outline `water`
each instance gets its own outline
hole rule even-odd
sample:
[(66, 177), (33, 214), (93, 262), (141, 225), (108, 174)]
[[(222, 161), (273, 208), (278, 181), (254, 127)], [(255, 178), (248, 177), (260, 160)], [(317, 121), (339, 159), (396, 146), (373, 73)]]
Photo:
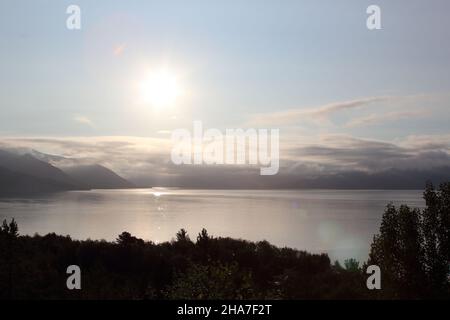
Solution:
[(156, 188), (151, 189), (74, 191), (25, 199), (0, 199), (0, 219), (14, 218), (18, 221), (21, 234), (46, 234), (50, 232), (70, 236), (76, 239), (98, 239), (115, 240), (118, 234), (125, 230), (138, 237), (156, 242), (170, 241), (179, 229), (185, 228), (194, 240), (203, 227), (212, 235), (246, 239), (255, 241), (266, 240), (278, 246), (286, 246), (313, 252), (327, 252), (333, 260), (341, 260), (352, 257), (362, 261), (367, 259), (369, 247), (374, 234), (378, 232), (384, 207), (391, 201), (395, 204), (404, 203), (414, 207), (423, 207), (422, 191), (310, 190), (193, 190)]

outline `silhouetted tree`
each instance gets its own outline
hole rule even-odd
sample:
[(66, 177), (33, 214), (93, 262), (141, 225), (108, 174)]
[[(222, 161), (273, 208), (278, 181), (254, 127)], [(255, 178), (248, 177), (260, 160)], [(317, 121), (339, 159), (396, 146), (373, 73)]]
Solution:
[(7, 237), (17, 238), (18, 234), (19, 236), (18, 230), (18, 226), (14, 218), (13, 218), (11, 222), (8, 225), (7, 219), (3, 220), (2, 226), (0, 228), (0, 234), (2, 234)]
[(116, 240), (116, 241), (119, 245), (126, 246), (134, 245), (139, 244), (144, 244), (144, 241), (141, 239), (137, 238), (133, 236), (128, 232), (124, 232), (120, 234)]
[(360, 271), (359, 263), (356, 259), (350, 258), (352, 259), (346, 259), (344, 262), (345, 269), (348, 271), (352, 271), (356, 272)]
[(424, 194), (424, 198), (426, 202), (426, 208), (423, 212), (423, 228), (425, 264), (425, 268), (427, 276), (432, 288), (432, 292), (438, 295), (446, 290), (446, 286), (449, 272), (450, 252), (450, 183), (442, 184), (437, 192), (431, 183), (428, 183)]
[(397, 208), (391, 204), (387, 206), (380, 229), (380, 234), (375, 236), (372, 245), (368, 263), (378, 265), (382, 271), (384, 297), (395, 298), (410, 298), (443, 297), (449, 294), (449, 238), (450, 226), (448, 222), (450, 213), (449, 208), (450, 189), (449, 184), (441, 185), (439, 191), (435, 191), (430, 183), (423, 194), (426, 201), (426, 207), (422, 212), (418, 209), (411, 209), (404, 205)]
[(190, 242), (190, 239), (188, 234), (186, 230), (182, 228), (181, 230), (177, 232), (176, 236), (176, 240), (179, 242)]
[(197, 244), (205, 244), (209, 242), (210, 238), (210, 237), (206, 229), (203, 228), (201, 232), (199, 234), (197, 238)]
[(0, 255), (4, 260), (6, 264), (6, 268), (7, 298), (12, 299), (14, 295), (13, 289), (14, 281), (14, 277), (13, 270), (16, 263), (16, 245), (18, 234), (18, 225), (14, 219), (8, 224), (7, 220), (5, 219), (0, 227), (0, 251), (3, 251)]
[(240, 270), (238, 264), (234, 263), (230, 265), (217, 263), (213, 263), (210, 265), (202, 265), (194, 264), (184, 273), (176, 275), (172, 285), (167, 288), (166, 294), (166, 298), (171, 299), (240, 299), (249, 299), (253, 298), (253, 286), (251, 274), (247, 271)]

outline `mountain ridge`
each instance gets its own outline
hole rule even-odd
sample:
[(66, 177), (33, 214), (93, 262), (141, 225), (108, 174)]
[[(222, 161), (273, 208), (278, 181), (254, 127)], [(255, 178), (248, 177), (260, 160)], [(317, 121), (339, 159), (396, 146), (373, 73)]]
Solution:
[[(89, 165), (76, 165), (70, 168), (60, 168), (45, 161), (36, 158), (33, 154), (27, 153), (17, 153), (0, 149), (0, 196), (11, 195), (24, 195), (63, 191), (98, 189), (105, 188), (110, 189), (134, 187), (131, 183), (106, 167), (97, 164)], [(47, 158), (50, 159), (64, 159), (63, 157), (47, 155), (36, 151), (41, 159)]]
[(93, 164), (91, 165), (81, 165), (61, 168), (64, 172), (76, 181), (80, 183), (80, 185), (85, 186), (91, 189), (107, 189), (130, 188), (135, 186), (130, 182), (120, 176), (113, 171), (101, 165), (97, 164)]

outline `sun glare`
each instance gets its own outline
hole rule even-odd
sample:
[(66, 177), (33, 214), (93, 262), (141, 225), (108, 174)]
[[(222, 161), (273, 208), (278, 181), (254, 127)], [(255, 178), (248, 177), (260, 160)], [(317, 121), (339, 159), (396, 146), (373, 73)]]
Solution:
[(177, 77), (173, 74), (166, 70), (161, 70), (155, 71), (149, 73), (146, 79), (140, 84), (141, 97), (144, 103), (149, 104), (156, 108), (168, 107), (169, 106), (174, 105), (181, 92)]

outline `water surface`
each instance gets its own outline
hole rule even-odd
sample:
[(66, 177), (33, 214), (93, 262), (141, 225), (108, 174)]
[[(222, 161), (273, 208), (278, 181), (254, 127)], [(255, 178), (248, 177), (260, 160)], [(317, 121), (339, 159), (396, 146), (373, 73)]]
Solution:
[(313, 252), (327, 252), (331, 258), (341, 260), (351, 257), (366, 261), (370, 243), (374, 234), (378, 231), (383, 211), (387, 203), (399, 204), (404, 203), (414, 207), (423, 207), (422, 191), (334, 190), (194, 190), (157, 188), (151, 189), (74, 191), (25, 199), (18, 198), (0, 199), (0, 219), (14, 218), (18, 221), (21, 234), (46, 234), (50, 232), (70, 236), (76, 239), (98, 239), (115, 240), (118, 234), (125, 230), (138, 237), (156, 242), (171, 240), (179, 229), (185, 228), (194, 240), (201, 228), (206, 228), (210, 234), (257, 241), (265, 239), (278, 246), (286, 246)]

